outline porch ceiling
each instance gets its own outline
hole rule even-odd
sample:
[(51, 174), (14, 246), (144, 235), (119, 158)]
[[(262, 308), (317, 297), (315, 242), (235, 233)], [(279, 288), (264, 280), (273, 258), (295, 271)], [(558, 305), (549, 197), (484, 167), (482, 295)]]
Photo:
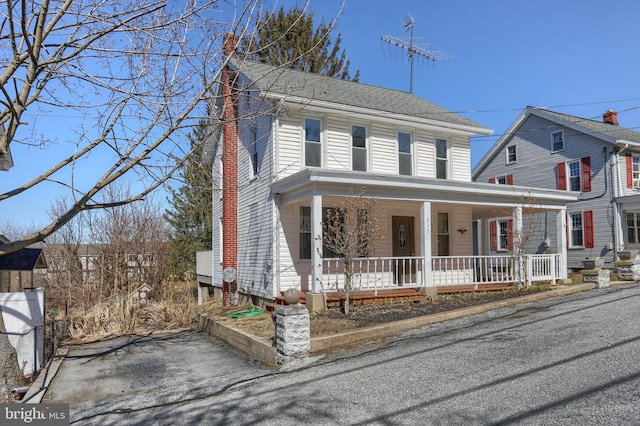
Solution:
[(366, 187), (367, 195), (381, 199), (402, 201), (454, 203), (474, 206), (474, 214), (495, 213), (496, 207), (512, 207), (523, 205), (543, 210), (557, 210), (565, 207), (567, 203), (577, 200), (578, 193), (525, 187), (474, 182), (466, 182), (411, 176), (390, 175), (323, 169), (306, 169), (275, 182), (271, 186), (272, 192), (280, 204), (287, 204), (307, 200), (313, 195), (344, 197), (349, 195), (349, 188), (353, 188), (353, 193), (357, 194), (362, 186)]

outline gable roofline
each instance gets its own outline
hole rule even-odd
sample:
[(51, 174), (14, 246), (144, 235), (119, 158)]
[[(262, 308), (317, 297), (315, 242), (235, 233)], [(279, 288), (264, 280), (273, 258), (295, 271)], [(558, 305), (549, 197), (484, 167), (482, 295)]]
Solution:
[(508, 144), (512, 139), (526, 119), (533, 115), (547, 120), (557, 124), (594, 137), (599, 139), (612, 145), (640, 147), (640, 133), (624, 127), (593, 120), (547, 110), (530, 106), (527, 106), (472, 170), (472, 179), (475, 180), (479, 174), (481, 174), (490, 163)]
[(243, 75), (258, 90), (260, 95), (268, 99), (327, 110), (337, 110), (369, 117), (373, 116), (390, 120), (444, 128), (466, 134), (475, 134), (490, 135), (494, 131), (464, 117), (407, 92), (338, 79), (332, 77), (241, 59), (237, 61), (230, 61), (229, 65), (236, 71)]

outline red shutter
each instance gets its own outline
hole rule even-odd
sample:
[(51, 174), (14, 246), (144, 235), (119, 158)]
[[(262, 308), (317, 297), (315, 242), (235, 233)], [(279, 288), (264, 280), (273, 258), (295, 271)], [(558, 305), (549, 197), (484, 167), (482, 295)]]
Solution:
[(508, 174), (506, 177), (506, 184), (509, 185), (514, 185), (514, 178), (513, 174)]
[(497, 251), (497, 222), (495, 221), (491, 221), (490, 224), (490, 247), (491, 251)]
[(591, 182), (591, 176), (590, 157), (584, 157), (581, 159), (582, 167), (582, 192), (587, 192), (591, 191), (592, 187)]
[(631, 154), (627, 153), (626, 156), (626, 172), (627, 184), (627, 188), (633, 188), (633, 169), (632, 158)]
[(560, 162), (562, 163), (558, 163), (556, 167), (557, 171), (557, 189), (560, 190), (566, 190), (567, 188), (566, 175), (566, 166), (565, 162)]
[(594, 248), (594, 234), (593, 211), (584, 211), (583, 215), (584, 223), (584, 237), (585, 239), (584, 244), (585, 248)]
[(496, 183), (496, 181), (495, 177), (492, 177), (491, 179), (490, 177), (488, 182), (494, 184)]
[(507, 247), (510, 250), (514, 249), (513, 248), (513, 220), (509, 218), (508, 222)]

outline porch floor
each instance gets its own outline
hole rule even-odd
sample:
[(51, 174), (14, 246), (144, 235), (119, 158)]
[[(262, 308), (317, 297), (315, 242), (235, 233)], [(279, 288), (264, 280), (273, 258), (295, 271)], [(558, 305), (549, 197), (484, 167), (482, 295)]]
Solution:
[[(392, 289), (383, 289), (377, 290), (377, 294), (372, 290), (357, 290), (352, 292), (350, 296), (350, 303), (354, 305), (363, 305), (381, 303), (388, 303), (400, 301), (422, 300), (426, 296), (422, 287), (403, 287)], [(468, 292), (498, 291), (516, 288), (512, 283), (496, 283), (492, 284), (478, 284), (477, 290), (474, 285), (450, 285), (437, 287), (437, 294), (446, 294)], [(338, 308), (344, 306), (346, 298), (344, 292), (326, 292), (327, 308)], [(284, 296), (283, 294), (276, 298), (275, 303), (266, 303), (265, 306), (268, 311), (273, 311), (276, 305), (285, 305)], [(305, 292), (301, 292), (299, 303), (306, 304)]]

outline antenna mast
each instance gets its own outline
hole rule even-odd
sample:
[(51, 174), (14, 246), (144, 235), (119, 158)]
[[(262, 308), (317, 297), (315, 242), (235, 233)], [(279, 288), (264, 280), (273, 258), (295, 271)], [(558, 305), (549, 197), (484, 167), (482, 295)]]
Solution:
[(402, 21), (403, 25), (405, 28), (405, 34), (408, 30), (410, 34), (408, 42), (399, 38), (392, 36), (384, 36), (380, 38), (385, 42), (394, 45), (402, 49), (407, 50), (407, 55), (409, 59), (410, 67), (410, 93), (413, 93), (413, 84), (414, 62), (416, 55), (427, 60), (434, 62), (437, 60), (445, 57), (439, 54), (414, 45), (413, 38), (413, 29), (415, 25), (415, 21), (411, 15), (407, 13), (406, 17)]

